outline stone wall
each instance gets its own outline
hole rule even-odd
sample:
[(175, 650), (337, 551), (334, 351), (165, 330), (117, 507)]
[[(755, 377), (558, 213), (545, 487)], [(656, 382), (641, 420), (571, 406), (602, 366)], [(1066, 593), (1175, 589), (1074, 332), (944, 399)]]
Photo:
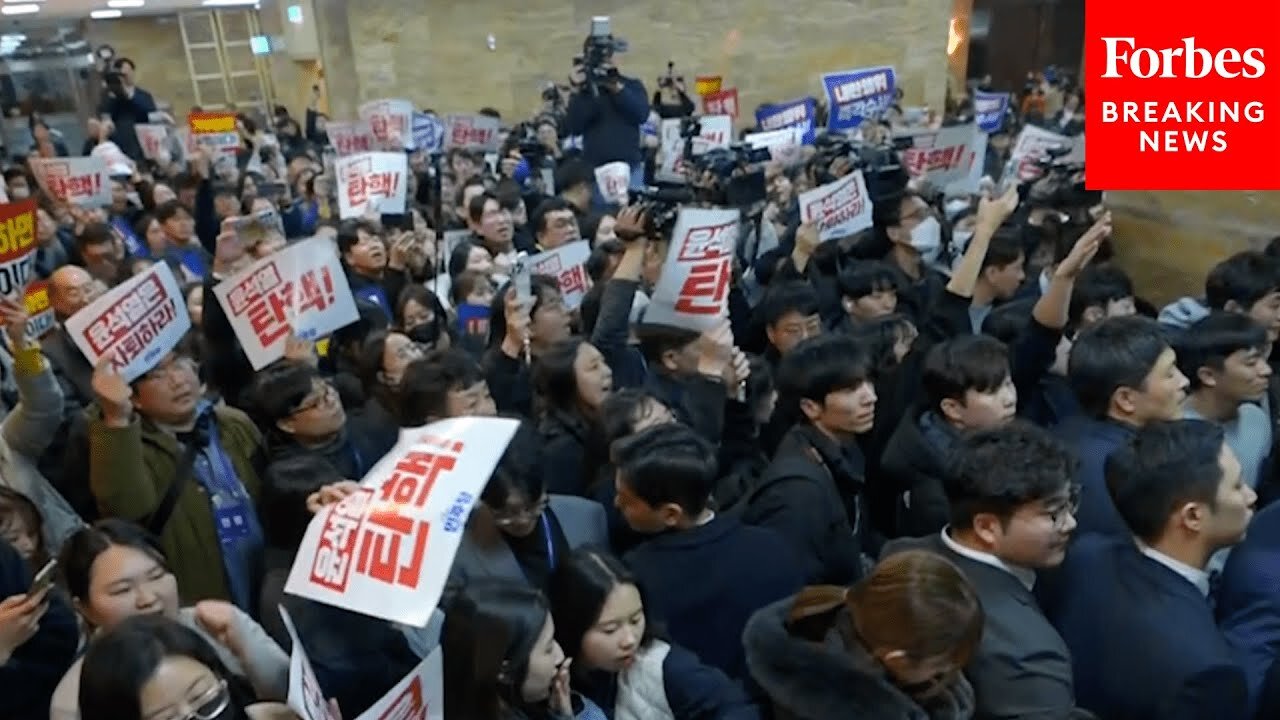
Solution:
[(89, 41), (94, 48), (104, 43), (112, 46), (118, 55), (132, 59), (137, 65), (136, 81), (139, 86), (149, 91), (158, 102), (170, 102), (178, 116), (184, 115), (195, 103), (193, 87), (184, 51), (180, 27), (176, 15), (126, 17), (108, 22), (89, 22)]

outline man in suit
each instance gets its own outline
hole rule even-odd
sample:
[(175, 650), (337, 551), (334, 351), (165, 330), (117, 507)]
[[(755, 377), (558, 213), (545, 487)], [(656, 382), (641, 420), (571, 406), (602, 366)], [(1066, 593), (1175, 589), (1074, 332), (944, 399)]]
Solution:
[(1211, 580), (1205, 568), (1212, 553), (1242, 540), (1257, 496), (1242, 480), (1241, 465), (1226, 444), (1222, 428), (1200, 419), (1147, 423), (1128, 445), (1114, 452), (1106, 463), (1106, 480), (1116, 509), (1137, 541), (1093, 535), (1073, 544), (1063, 565), (1064, 592), (1057, 598), (1049, 615), (1071, 650), (1078, 703), (1101, 717), (1134, 720), (1240, 720), (1248, 716), (1245, 675), (1215, 623), (1209, 599)]
[[(1245, 673), (1252, 708), (1259, 708), (1264, 695), (1275, 696), (1280, 693), (1280, 668), (1276, 661), (1280, 653), (1280, 504), (1272, 504), (1258, 513), (1250, 525), (1248, 534), (1244, 541), (1233, 549), (1223, 570), (1215, 604), (1219, 625), (1227, 642), (1237, 653), (1237, 658)], [(1267, 683), (1268, 673), (1278, 678)]]
[(1042, 718), (1046, 720), (1068, 717), (1075, 707), (1071, 661), (1066, 644), (1042, 613), (1031, 592), (1038, 569), (1060, 565), (1076, 523), (1074, 515), (1080, 495), (1072, 480), (1075, 463), (1068, 450), (1046, 431), (1021, 420), (1007, 426), (978, 431), (959, 440), (950, 458), (946, 484), (951, 523), (938, 534), (918, 539), (897, 541), (887, 548), (886, 553), (915, 548), (932, 550), (954, 563), (972, 583), (987, 615), (981, 643), (965, 670), (976, 696), (975, 718)]

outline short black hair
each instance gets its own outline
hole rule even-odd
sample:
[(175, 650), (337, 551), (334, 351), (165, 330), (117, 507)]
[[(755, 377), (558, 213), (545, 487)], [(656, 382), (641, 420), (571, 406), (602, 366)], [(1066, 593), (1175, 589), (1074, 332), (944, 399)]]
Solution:
[(491, 200), (501, 208), (501, 204), (496, 195), (488, 190), (478, 195), (473, 196), (469, 202), (467, 207), (468, 217), (472, 223), (479, 223), (482, 219), (484, 214), (485, 206)]
[(981, 330), (983, 334), (996, 339), (1008, 346), (1013, 344), (1026, 330), (1030, 326), (1034, 305), (1038, 301), (1034, 298), (1021, 298), (999, 304), (993, 308), (983, 321)]
[(542, 436), (529, 421), (521, 421), (481, 494), (481, 500), (487, 507), (500, 509), (506, 505), (512, 495), (518, 495), (529, 502), (536, 502), (547, 493), (546, 476), (541, 466), (542, 448)]
[(560, 194), (582, 185), (592, 186), (595, 182), (594, 171), (583, 161), (576, 159), (572, 159), (564, 161), (554, 174), (555, 187)]
[(990, 268), (1003, 268), (1025, 258), (1026, 253), (1020, 232), (1008, 226), (1002, 226), (991, 238), (981, 266), (983, 270)]
[(853, 264), (851, 268), (838, 275), (838, 284), (840, 292), (843, 297), (856, 300), (879, 292), (892, 291), (896, 293), (901, 291), (903, 284), (900, 271), (885, 261), (860, 261)]
[[(479, 176), (473, 176), (455, 187), (453, 201), (455, 206), (461, 206), (465, 197), (466, 190), (471, 187), (487, 187), (483, 178)], [(460, 150), (458, 154), (470, 157), (470, 154)]]
[(618, 477), (633, 493), (651, 507), (672, 503), (679, 505), (688, 516), (695, 517), (706, 509), (717, 478), (718, 469), (714, 449), (693, 430), (677, 422), (651, 427), (614, 443), (611, 450)]
[(1071, 485), (1077, 463), (1073, 454), (1062, 442), (1046, 430), (1022, 420), (1015, 420), (1001, 427), (981, 430), (963, 435), (949, 454), (944, 486), (950, 505), (950, 525), (959, 529), (968, 529), (977, 513), (993, 513), (1005, 521), (1023, 505), (1052, 497)]
[[(585, 264), (588, 275), (599, 287), (604, 287), (604, 274), (608, 267), (610, 258), (621, 257), (625, 252), (625, 244), (615, 239), (602, 242), (594, 246)], [(583, 237), (590, 241), (594, 236), (594, 231), (589, 234), (583, 229)]]
[(281, 420), (291, 416), (312, 391), (316, 381), (320, 379), (319, 371), (307, 363), (282, 358), (259, 371), (254, 380), (253, 392), (259, 423), (268, 432)]
[(625, 388), (609, 394), (602, 403), (599, 414), (601, 418), (601, 430), (604, 442), (610, 446), (616, 441), (633, 434), (639, 422), (645, 419), (654, 406), (665, 406), (664, 401), (651, 391), (640, 388)]
[(546, 231), (546, 221), (549, 214), (556, 212), (575, 212), (575, 207), (562, 197), (552, 196), (538, 204), (529, 219), (529, 225), (535, 236)]
[(1280, 292), (1280, 261), (1260, 251), (1244, 251), (1227, 258), (1213, 267), (1205, 277), (1205, 301), (1211, 309), (1225, 309), (1227, 302), (1234, 302), (1240, 306), (1240, 310), (1247, 313), (1253, 305), (1270, 294)]
[(921, 383), (928, 409), (936, 411), (944, 400), (949, 399), (964, 403), (966, 392), (989, 393), (998, 389), (1011, 377), (1007, 347), (1000, 341), (986, 335), (962, 335), (931, 347), (925, 358)]
[(773, 326), (788, 314), (795, 313), (804, 316), (810, 316), (818, 313), (820, 304), (818, 295), (811, 284), (801, 281), (794, 281), (780, 284), (770, 288), (761, 302), (758, 311), (766, 327)]
[(127, 57), (119, 57), (114, 61), (113, 66), (117, 71), (127, 64), (131, 70), (136, 70), (136, 65), (134, 61)]
[(1173, 346), (1176, 353), (1178, 369), (1189, 379), (1189, 390), (1193, 391), (1203, 386), (1198, 374), (1201, 368), (1207, 367), (1215, 371), (1222, 371), (1225, 361), (1236, 352), (1254, 350), (1265, 354), (1268, 342), (1266, 330), (1247, 315), (1224, 311), (1215, 311), (1175, 335)]
[(362, 231), (370, 235), (381, 237), (381, 228), (374, 223), (364, 219), (350, 219), (342, 221), (339, 225), (336, 239), (340, 257), (345, 256), (360, 240), (358, 233)]
[(510, 211), (516, 210), (523, 201), (523, 196), (520, 185), (514, 181), (509, 179), (505, 179), (500, 181), (494, 191), (501, 207)]
[(1085, 414), (1098, 419), (1105, 418), (1110, 409), (1113, 396), (1119, 388), (1126, 387), (1141, 390), (1145, 385), (1147, 378), (1165, 351), (1171, 348), (1165, 332), (1157, 322), (1146, 317), (1131, 316), (1109, 318), (1081, 332), (1073, 344), (1068, 361), (1068, 380)]
[(455, 348), (434, 352), (422, 359), (412, 362), (406, 369), (400, 385), (402, 421), (408, 427), (417, 427), (430, 421), (446, 417), (448, 393), (466, 390), (485, 380), (484, 372), (478, 362), (468, 352)]
[(1224, 430), (1217, 424), (1209, 421), (1184, 419), (1150, 423), (1141, 428), (1127, 445), (1121, 446), (1108, 457), (1105, 464), (1107, 486), (1115, 507), (1130, 530), (1138, 539), (1150, 544), (1158, 541), (1163, 534), (1171, 513), (1186, 502), (1200, 502), (1214, 508), (1223, 473), (1219, 459), (1225, 440)]
[(676, 326), (647, 323), (641, 323), (635, 326), (635, 334), (641, 354), (649, 365), (660, 364), (664, 354), (670, 351), (678, 351), (686, 347), (700, 338), (702, 334), (697, 331)]
[(780, 360), (778, 371), (777, 384), (779, 394), (778, 411), (786, 413), (797, 421), (804, 415), (800, 410), (800, 401), (805, 399), (822, 403), (830, 393), (858, 388), (873, 379), (872, 359), (866, 349), (847, 335), (839, 334), (826, 334), (804, 340)]
[(1092, 307), (1102, 307), (1104, 311), (1109, 303), (1134, 297), (1134, 288), (1131, 279), (1122, 269), (1112, 264), (1089, 265), (1082, 273), (1074, 284), (1069, 306), (1068, 327), (1078, 328), (1085, 312)]
[(111, 226), (105, 223), (96, 223), (88, 223), (75, 238), (75, 244), (77, 248), (82, 251), (86, 247), (108, 243), (113, 243), (115, 240), (115, 235)]
[(164, 223), (180, 214), (192, 215), (191, 211), (177, 199), (173, 199), (161, 204), (156, 208), (155, 213), (156, 219), (163, 224)]

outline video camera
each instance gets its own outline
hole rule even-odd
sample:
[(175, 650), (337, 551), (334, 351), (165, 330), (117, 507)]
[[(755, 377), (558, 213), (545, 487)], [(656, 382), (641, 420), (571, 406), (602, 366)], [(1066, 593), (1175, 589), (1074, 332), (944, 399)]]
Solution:
[(619, 77), (618, 71), (611, 62), (614, 53), (626, 52), (628, 45), (624, 39), (614, 37), (611, 32), (610, 16), (596, 16), (592, 18), (590, 32), (583, 44), (583, 53), (573, 59), (574, 67), (581, 66), (584, 72), (586, 84), (592, 94), (598, 94), (599, 84), (611, 82)]
[(908, 174), (900, 161), (899, 152), (911, 146), (911, 138), (891, 138), (889, 142), (881, 144), (856, 142), (846, 137), (827, 134), (818, 137), (815, 142), (816, 151), (809, 164), (817, 185), (827, 184), (838, 179), (829, 169), (837, 159), (844, 157), (850, 160), (850, 172), (857, 170), (862, 171), (869, 195), (874, 200), (903, 192), (909, 180)]
[(690, 188), (651, 187), (630, 190), (629, 205), (638, 205), (642, 208), (646, 218), (645, 234), (652, 238), (669, 238), (674, 229), (681, 205), (694, 204), (698, 199)]
[(657, 80), (658, 85), (660, 88), (672, 86), (676, 83), (684, 83), (684, 77), (675, 75), (674, 66), (674, 61), (669, 61), (667, 67), (667, 72), (664, 76), (660, 76)]

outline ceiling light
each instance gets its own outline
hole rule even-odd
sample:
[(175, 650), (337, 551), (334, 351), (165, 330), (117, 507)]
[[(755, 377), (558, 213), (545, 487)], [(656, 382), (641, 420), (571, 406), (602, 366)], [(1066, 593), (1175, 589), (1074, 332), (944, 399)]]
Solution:
[(25, 4), (7, 5), (0, 7), (0, 14), (7, 15), (20, 15), (37, 13), (40, 9), (40, 5), (29, 3), (23, 3)]
[(105, 10), (95, 10), (90, 13), (90, 17), (93, 19), (111, 19), (120, 18), (123, 14), (121, 10), (115, 9), (109, 9)]
[(145, 6), (145, 0), (109, 0), (107, 4), (109, 8), (137, 8)]
[(257, 6), (260, 0), (203, 0), (203, 5), (206, 6), (218, 7), (235, 6)]

